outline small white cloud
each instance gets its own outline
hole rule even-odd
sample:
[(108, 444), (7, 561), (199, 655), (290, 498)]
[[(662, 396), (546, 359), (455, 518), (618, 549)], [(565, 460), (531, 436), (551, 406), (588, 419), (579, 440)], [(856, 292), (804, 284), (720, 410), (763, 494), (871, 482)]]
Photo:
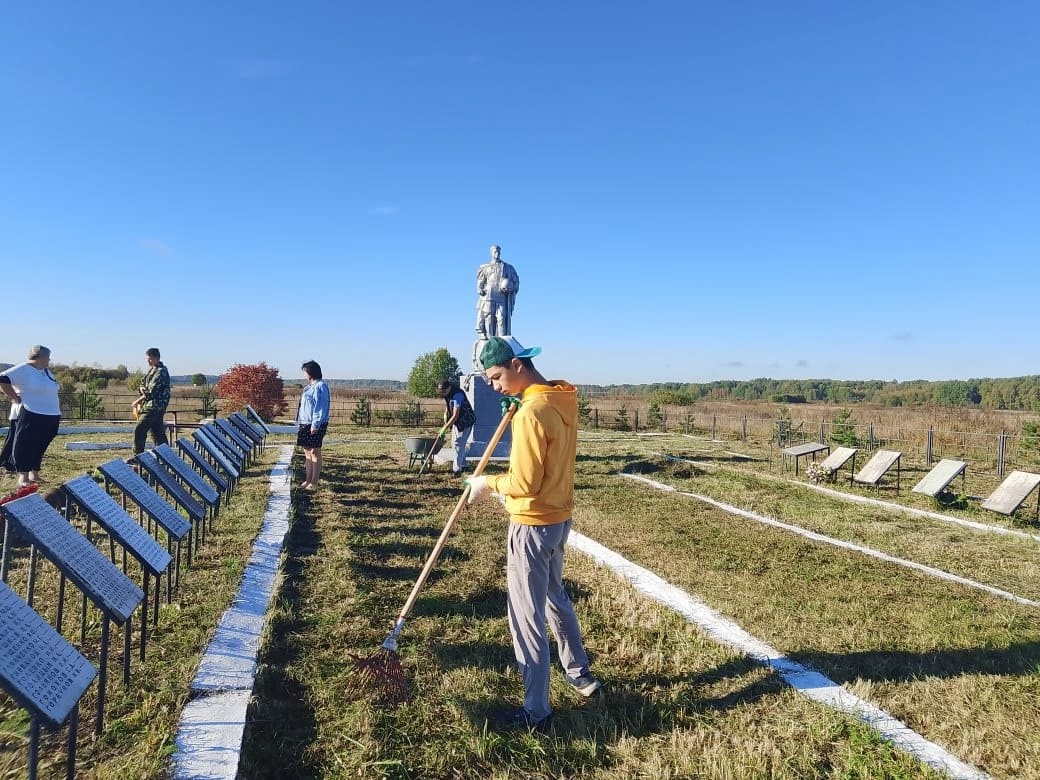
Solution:
[(161, 241), (150, 239), (142, 239), (138, 241), (138, 246), (151, 253), (167, 257), (171, 257), (176, 255), (176, 251), (172, 247)]
[(400, 209), (395, 205), (381, 205), (379, 206), (375, 206), (370, 209), (371, 214), (379, 216), (392, 216), (398, 214)]
[(283, 75), (291, 70), (291, 65), (285, 61), (258, 59), (242, 59), (235, 62), (233, 67), (235, 78), (245, 80), (271, 78)]

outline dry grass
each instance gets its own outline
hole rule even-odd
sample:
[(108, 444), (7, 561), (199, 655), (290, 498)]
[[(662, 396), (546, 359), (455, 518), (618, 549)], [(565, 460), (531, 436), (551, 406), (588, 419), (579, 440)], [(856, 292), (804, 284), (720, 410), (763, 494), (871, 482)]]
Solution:
[[(351, 654), (368, 655), (380, 646), (459, 495), (460, 485), (441, 470), (420, 480), (408, 468), (400, 432), (341, 429), (326, 440), (326, 483), (316, 495), (297, 497), (283, 580), (269, 626), (247, 732), (241, 777), (537, 778), (931, 778), (935, 773), (881, 740), (874, 731), (797, 695), (774, 674), (725, 647), (574, 551), (565, 572), (597, 673), (607, 682), (602, 695), (584, 701), (554, 673), (551, 696), (557, 713), (554, 735), (497, 734), (487, 717), (499, 705), (520, 703), (521, 691), (505, 620), (504, 513), (491, 503), (466, 510), (400, 638), (400, 655), (413, 688), (413, 699), (397, 709), (383, 708), (353, 691)], [(621, 470), (638, 471), (679, 488), (1039, 599), (1035, 543), (844, 502), (791, 482), (775, 461), (739, 462), (721, 452), (735, 444), (711, 444), (677, 436), (658, 438), (598, 434), (581, 437), (575, 528), (697, 596), (767, 643), (814, 667), (968, 761), (999, 777), (1040, 777), (1040, 617), (1037, 610), (741, 518), (682, 495), (664, 493), (616, 475)], [(109, 727), (99, 741), (80, 740), (81, 777), (164, 777), (177, 717), (205, 639), (233, 593), (249, 541), (262, 515), (266, 483), (256, 468), (244, 484), (236, 513), (221, 516), (219, 537), (186, 577), (178, 608), (165, 609), (146, 665), (134, 660), (134, 683), (127, 694), (115, 680), (109, 690)], [(4, 716), (3, 778), (24, 774), (23, 721), (9, 708)], [(113, 453), (66, 453), (77, 474)], [(696, 464), (667, 462), (650, 454), (657, 449), (696, 459)], [(910, 504), (905, 486), (881, 497)], [(999, 522), (969, 509), (963, 515)]]
[[(414, 685), (414, 699), (392, 711), (351, 696), (349, 653), (370, 654), (384, 638), (458, 494), (458, 486), (439, 473), (421, 484), (404, 470), (404, 451), (396, 444), (341, 447), (329, 453), (334, 486), (298, 513), (288, 559), (295, 576), (277, 617), (248, 742), (246, 774), (271, 778), (285, 772), (304, 777), (929, 777), (924, 766), (884, 744), (872, 731), (797, 696), (772, 674), (713, 642), (662, 607), (648, 602), (610, 574), (572, 552), (567, 573), (598, 673), (609, 683), (602, 697), (585, 702), (553, 680), (557, 724), (553, 738), (496, 734), (486, 720), (496, 705), (520, 701), (504, 615), (504, 515), (491, 505), (468, 511), (401, 637), (401, 657)], [(577, 528), (710, 602), (759, 637), (828, 673), (941, 743), (999, 775), (1014, 767), (1018, 777), (1040, 772), (1040, 757), (1028, 741), (1035, 728), (1038, 652), (1036, 612), (751, 523), (682, 497), (656, 492), (617, 478), (617, 470), (646, 462), (640, 440), (606, 436), (598, 445), (584, 444), (579, 466)], [(735, 470), (734, 503), (779, 500)], [(819, 502), (819, 494), (796, 490), (802, 501)]]

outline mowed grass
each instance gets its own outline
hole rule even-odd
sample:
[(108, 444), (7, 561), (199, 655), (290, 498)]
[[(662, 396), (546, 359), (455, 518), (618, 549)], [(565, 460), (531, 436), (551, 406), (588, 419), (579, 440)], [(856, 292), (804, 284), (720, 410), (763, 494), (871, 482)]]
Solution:
[[(576, 551), (570, 552), (565, 573), (604, 692), (588, 701), (574, 694), (555, 670), (551, 696), (557, 711), (554, 735), (498, 734), (487, 721), (496, 708), (522, 702), (505, 616), (505, 512), (492, 502), (467, 509), (404, 628), (399, 651), (412, 687), (411, 701), (395, 709), (379, 707), (357, 685), (352, 658), (377, 652), (461, 492), (444, 470), (417, 480), (399, 440), (327, 446), (325, 487), (317, 495), (298, 500), (287, 553), (286, 583), (273, 616), (247, 735), (243, 777), (524, 777), (925, 778), (939, 775), (886, 743), (866, 726), (805, 699), (775, 676), (645, 597)], [(578, 452), (576, 529), (700, 598), (755, 636), (827, 675), (965, 760), (999, 777), (1040, 777), (1040, 624), (1038, 610), (751, 521), (681, 495), (664, 493), (617, 475), (626, 469), (787, 522), (959, 573), (1035, 599), (1037, 544), (849, 504), (754, 472), (754, 466), (700, 468), (650, 458), (644, 439), (614, 436), (582, 441)]]
[[(167, 774), (180, 712), (189, 696), (189, 686), (215, 625), (237, 591), (254, 538), (260, 525), (268, 497), (268, 476), (277, 451), (269, 446), (256, 463), (248, 467), (228, 506), (222, 506), (213, 528), (197, 551), (190, 569), (182, 557), (180, 587), (169, 606), (165, 600), (165, 577), (158, 626), (148, 628), (146, 660), (139, 659), (139, 612), (134, 612), (130, 686), (122, 686), (122, 629), (112, 626), (104, 730), (97, 739), (94, 735), (94, 716), (98, 693), (96, 680), (81, 699), (79, 737), (77, 749), (77, 777), (99, 779), (162, 777)], [(27, 766), (28, 716), (0, 693), (0, 778), (24, 778)], [(129, 450), (64, 451), (65, 436), (55, 439), (42, 466), (44, 492), (107, 461), (129, 456)], [(96, 666), (99, 662), (100, 618), (96, 609), (89, 609), (86, 643), (80, 644), (80, 594), (71, 584), (67, 588), (63, 634)], [(38, 564), (34, 606), (52, 625), (56, 614), (58, 578), (55, 567), (46, 561)], [(64, 777), (65, 729), (55, 733), (43, 731), (40, 760), (40, 778)], [(27, 547), (14, 548), (9, 583), (24, 599), (27, 571)], [(95, 441), (127, 441), (127, 433), (73, 437)], [(95, 523), (91, 537), (107, 554), (108, 538)], [(127, 567), (128, 576), (140, 585), (140, 569), (131, 557)], [(85, 524), (78, 515), (73, 521), (83, 532)]]
[[(496, 733), (486, 722), (496, 707), (519, 705), (522, 695), (505, 620), (505, 512), (492, 502), (466, 509), (400, 638), (400, 655), (413, 689), (409, 702), (395, 709), (379, 707), (357, 684), (352, 658), (377, 652), (462, 490), (443, 467), (420, 480), (408, 469), (401, 431), (359, 431), (348, 426), (327, 439), (325, 483), (315, 496), (296, 495), (281, 585), (269, 624), (247, 730), (241, 777), (544, 778), (929, 778), (940, 776), (882, 740), (872, 729), (802, 697), (779, 678), (639, 593), (576, 551), (570, 551), (565, 573), (597, 672), (607, 684), (601, 695), (586, 701), (568, 688), (555, 668), (551, 689), (557, 722), (552, 736)], [(660, 491), (617, 474), (638, 473), (677, 488), (1038, 599), (1035, 543), (841, 501), (805, 487), (770, 463), (733, 461), (713, 443), (692, 451), (688, 437), (616, 436), (583, 436), (579, 448), (575, 529), (682, 587), (772, 646), (815, 668), (964, 759), (997, 777), (1040, 778), (1040, 629), (1038, 610), (739, 517), (689, 497)], [(193, 567), (185, 572), (176, 605), (163, 608), (144, 663), (134, 656), (132, 686), (124, 691), (118, 671), (111, 672), (105, 734), (92, 739), (93, 687), (82, 704), (78, 777), (167, 777), (177, 722), (201, 653), (236, 589), (267, 500), (267, 473), (276, 451), (269, 447), (261, 464), (251, 468)], [(24, 777), (26, 718), (8, 703), (0, 706), (0, 777)], [(55, 485), (125, 451), (51, 452), (43, 468)], [(41, 776), (60, 776), (64, 751), (60, 735), (46, 739)], [(96, 660), (97, 619), (89, 627), (86, 654)], [(906, 487), (880, 497), (913, 506)], [(651, 454), (657, 449), (697, 461), (677, 464)], [(122, 648), (114, 646), (111, 669), (118, 670)], [(990, 522), (990, 515), (969, 511), (963, 515)]]

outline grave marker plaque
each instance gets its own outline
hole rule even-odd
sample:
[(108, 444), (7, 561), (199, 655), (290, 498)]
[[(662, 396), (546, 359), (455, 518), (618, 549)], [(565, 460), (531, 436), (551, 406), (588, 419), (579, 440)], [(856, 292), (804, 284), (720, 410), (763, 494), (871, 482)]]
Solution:
[(177, 503), (181, 505), (193, 520), (200, 522), (205, 518), (205, 509), (201, 503), (191, 496), (182, 484), (158, 459), (151, 451), (141, 453), (136, 460), (149, 474)]
[(99, 466), (100, 471), (129, 496), (168, 533), (175, 539), (181, 540), (191, 531), (191, 522), (158, 495), (148, 484), (123, 461), (113, 460)]
[(153, 575), (158, 577), (166, 570), (172, 560), (168, 551), (161, 545), (121, 507), (119, 503), (89, 476), (83, 475), (65, 483), (63, 487), (85, 511), (89, 514), (114, 538), (124, 547)]
[(163, 444), (153, 450), (158, 459), (180, 479), (199, 495), (203, 501), (210, 505), (219, 504), (220, 496), (216, 489), (204, 481), (200, 475), (189, 466), (173, 449), (169, 444)]
[(238, 479), (240, 473), (240, 469), (220, 446), (212, 434), (204, 429), (199, 429), (193, 432), (193, 438), (197, 441), (204, 452), (233, 480)]
[(4, 511), (20, 533), (34, 545), (100, 609), (121, 626), (144, 599), (144, 592), (135, 584), (38, 494), (33, 494), (4, 505)]
[(982, 508), (1006, 515), (1012, 515), (1029, 495), (1040, 483), (1040, 474), (1015, 470), (1009, 475), (987, 499), (981, 503)]
[(199, 432), (217, 446), (227, 459), (241, 471), (244, 464), (244, 460), (238, 448), (232, 445), (226, 438), (220, 429), (215, 424), (211, 424), (199, 429)]
[(251, 441), (247, 440), (227, 419), (221, 418), (215, 421), (215, 425), (219, 430), (232, 445), (239, 450), (243, 459), (248, 458), (253, 446)]
[(179, 451), (184, 455), (215, 485), (217, 490), (226, 494), (229, 487), (228, 481), (219, 471), (198, 449), (192, 440), (182, 436), (177, 442)]
[(264, 437), (263, 433), (255, 427), (252, 424), (241, 412), (236, 412), (231, 415), (228, 418), (236, 428), (256, 445), (262, 444)]
[(0, 583), (0, 679), (6, 692), (22, 707), (42, 717), (54, 728), (64, 723), (98, 673), (96, 668), (49, 624), (4, 583)]
[(264, 422), (262, 418), (251, 405), (247, 405), (246, 410), (252, 419), (266, 434), (270, 434), (271, 431), (269, 426)]

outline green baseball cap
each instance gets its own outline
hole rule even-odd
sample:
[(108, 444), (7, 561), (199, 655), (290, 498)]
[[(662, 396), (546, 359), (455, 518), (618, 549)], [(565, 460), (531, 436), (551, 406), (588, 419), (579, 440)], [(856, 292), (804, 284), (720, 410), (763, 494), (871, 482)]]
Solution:
[(489, 339), (482, 349), (479, 358), (481, 364), (485, 370), (493, 366), (507, 363), (513, 358), (531, 358), (541, 353), (541, 347), (523, 348), (512, 336), (496, 337)]

